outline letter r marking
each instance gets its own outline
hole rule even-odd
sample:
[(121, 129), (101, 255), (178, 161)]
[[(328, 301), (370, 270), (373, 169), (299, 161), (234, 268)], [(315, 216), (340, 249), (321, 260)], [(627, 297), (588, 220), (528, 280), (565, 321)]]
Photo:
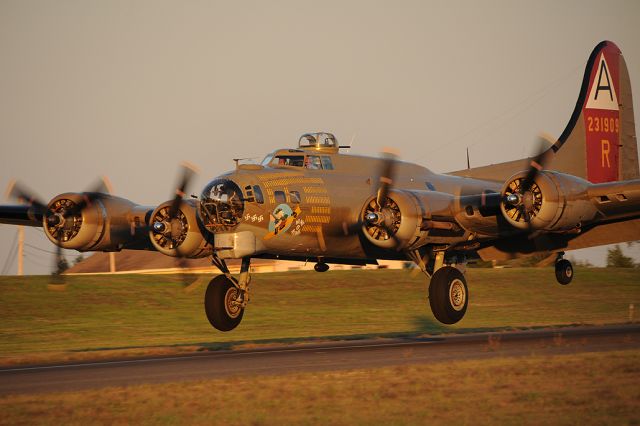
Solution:
[(605, 158), (606, 160), (607, 168), (611, 167), (609, 158), (610, 148), (610, 143), (608, 140), (604, 139), (602, 140), (601, 141), (601, 158), (602, 168), (606, 167), (605, 166)]

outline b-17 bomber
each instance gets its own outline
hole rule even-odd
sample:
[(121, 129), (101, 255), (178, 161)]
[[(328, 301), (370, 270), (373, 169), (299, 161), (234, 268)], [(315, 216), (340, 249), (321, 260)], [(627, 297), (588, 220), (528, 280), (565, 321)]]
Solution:
[[(47, 238), (59, 248), (83, 251), (153, 250), (179, 259), (208, 257), (221, 273), (209, 282), (203, 307), (210, 322), (217, 330), (230, 331), (239, 325), (250, 300), (251, 259), (260, 258), (313, 262), (318, 273), (329, 269), (329, 264), (374, 265), (381, 259), (411, 261), (428, 279), (428, 300), (435, 318), (445, 324), (454, 324), (464, 317), (470, 297), (464, 269), (469, 261), (502, 260), (551, 252), (557, 281), (565, 286), (573, 279), (573, 267), (563, 254), (569, 250), (640, 239), (640, 178), (630, 80), (622, 53), (614, 43), (606, 40), (597, 45), (589, 57), (576, 106), (563, 133), (556, 139), (552, 138), (532, 157), (498, 164), (438, 174), (420, 165), (405, 162), (392, 152), (370, 157), (349, 154), (331, 132), (304, 133), (295, 147), (278, 149), (268, 154), (260, 164), (236, 163), (235, 169), (211, 180), (197, 197), (185, 197), (194, 170), (184, 165), (174, 198), (155, 206), (144, 206), (111, 194), (100, 186), (84, 193), (63, 193), (44, 204), (18, 183), (12, 185), (10, 193), (20, 204), (0, 206), (0, 223), (42, 227)], [(230, 259), (242, 259), (239, 276), (232, 275), (226, 263)]]

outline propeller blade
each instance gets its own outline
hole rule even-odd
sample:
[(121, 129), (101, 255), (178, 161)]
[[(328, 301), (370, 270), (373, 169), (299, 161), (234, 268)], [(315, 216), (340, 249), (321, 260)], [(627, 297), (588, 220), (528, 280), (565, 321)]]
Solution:
[(176, 188), (173, 201), (171, 207), (169, 211), (169, 218), (173, 219), (177, 217), (180, 205), (185, 195), (191, 180), (197, 172), (197, 170), (195, 166), (187, 162), (183, 162), (181, 165), (181, 171), (182, 173), (178, 184)]
[(77, 213), (81, 213), (86, 207), (91, 205), (94, 202), (105, 198), (112, 193), (112, 186), (109, 180), (106, 176), (101, 177), (97, 183), (92, 186), (89, 191), (83, 192), (83, 199), (77, 204), (75, 206), (64, 213), (65, 218)]
[(53, 269), (51, 276), (51, 284), (57, 284), (55, 285), (65, 284), (65, 279), (63, 273), (65, 269), (66, 263), (66, 259), (62, 253), (61, 240), (62, 232), (60, 232), (56, 246), (56, 253), (55, 253)]
[(7, 198), (12, 198), (21, 202), (23, 202), (40, 210), (44, 213), (48, 210), (47, 205), (40, 201), (39, 197), (25, 187), (14, 180), (10, 182), (8, 187), (6, 193)]
[[(174, 221), (179, 220), (180, 207), (182, 203), (192, 179), (198, 172), (197, 167), (189, 162), (183, 162), (180, 166), (181, 175), (177, 184), (173, 201), (168, 212), (168, 221), (173, 224)], [(181, 242), (176, 239), (180, 236), (175, 236), (173, 232), (169, 232), (169, 238), (176, 253), (176, 266), (181, 269), (180, 280), (186, 287), (196, 280), (184, 272), (187, 267), (186, 253), (183, 252), (180, 244)]]
[(554, 142), (552, 140), (548, 135), (543, 134), (539, 136), (538, 141), (539, 146), (537, 155), (531, 159), (530, 166), (521, 186), (519, 191), (521, 195), (531, 190), (531, 188), (539, 172), (543, 170), (551, 157), (553, 152), (551, 148)]
[(365, 218), (367, 230), (373, 239), (390, 239), (394, 242), (394, 247), (399, 247), (401, 243), (393, 228), (387, 223), (389, 211), (398, 207), (388, 198), (390, 192), (393, 188), (396, 166), (398, 159), (398, 154), (388, 147), (382, 151), (377, 186), (375, 193), (375, 198), (367, 207), (369, 212)]
[(382, 154), (382, 161), (376, 194), (376, 202), (379, 208), (383, 208), (390, 189), (393, 185), (393, 181), (395, 176), (395, 167), (398, 156), (395, 152), (386, 147)]
[(51, 284), (64, 284), (65, 280), (62, 274), (68, 265), (65, 257), (63, 253), (62, 244), (64, 242), (65, 234), (66, 219), (77, 214), (81, 214), (82, 210), (95, 201), (104, 198), (112, 193), (112, 187), (108, 177), (104, 177), (88, 191), (83, 193), (83, 199), (72, 208), (59, 213), (55, 213), (50, 210), (47, 204), (43, 203), (33, 192), (15, 181), (10, 182), (6, 192), (7, 198), (12, 198), (25, 203), (33, 207), (46, 218), (48, 226), (55, 228), (55, 232), (51, 235), (56, 239), (56, 251), (54, 257), (54, 262), (51, 275)]

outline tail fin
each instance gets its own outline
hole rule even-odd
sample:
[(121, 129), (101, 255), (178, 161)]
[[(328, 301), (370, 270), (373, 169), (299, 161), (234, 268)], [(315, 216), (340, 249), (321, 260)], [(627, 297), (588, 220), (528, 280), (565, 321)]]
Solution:
[(620, 50), (613, 42), (603, 41), (596, 46), (588, 59), (578, 100), (568, 125), (552, 148), (555, 154), (548, 168), (581, 177), (595, 183), (634, 179), (640, 177), (631, 88), (630, 80), (625, 61)]
[[(595, 183), (634, 179), (640, 178), (632, 99), (631, 85), (625, 61), (620, 50), (613, 42), (603, 41), (596, 46), (588, 59), (579, 96), (574, 110), (567, 126), (557, 141), (550, 149), (554, 152), (545, 168), (574, 175)], [(530, 158), (457, 171), (449, 174), (497, 181), (503, 181), (512, 175), (529, 167)]]

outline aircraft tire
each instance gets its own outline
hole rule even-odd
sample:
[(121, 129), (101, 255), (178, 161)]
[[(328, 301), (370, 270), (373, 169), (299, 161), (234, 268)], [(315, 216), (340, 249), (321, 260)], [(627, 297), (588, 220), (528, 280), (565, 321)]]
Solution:
[(233, 300), (238, 291), (232, 282), (224, 275), (218, 275), (211, 280), (206, 290), (204, 304), (207, 317), (212, 326), (218, 330), (225, 332), (232, 330), (240, 324), (244, 313), (244, 308), (231, 305), (229, 302)]
[(555, 263), (555, 272), (556, 278), (559, 284), (563, 285), (567, 285), (572, 281), (574, 273), (572, 265), (570, 261), (565, 259), (562, 259)]
[(436, 271), (433, 275), (429, 287), (429, 300), (432, 311), (437, 320), (445, 324), (454, 324), (461, 320), (465, 315), (468, 304), (469, 294), (465, 277), (457, 268), (446, 266)]

